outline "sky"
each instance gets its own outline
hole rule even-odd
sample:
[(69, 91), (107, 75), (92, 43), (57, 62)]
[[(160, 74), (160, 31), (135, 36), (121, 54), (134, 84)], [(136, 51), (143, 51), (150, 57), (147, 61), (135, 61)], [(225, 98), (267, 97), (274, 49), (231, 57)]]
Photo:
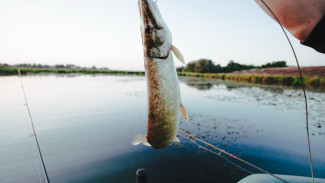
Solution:
[[(140, 19), (137, 0), (0, 0), (0, 63), (16, 64), (21, 63), (36, 63), (52, 65), (59, 64), (72, 64), (83, 66), (107, 67), (116, 70), (144, 70), (144, 61), (140, 28)], [(158, 5), (165, 21), (172, 33), (173, 43), (183, 54), (187, 63), (203, 58), (210, 59), (216, 64), (224, 66), (231, 60), (244, 64), (260, 65), (274, 61), (285, 60), (290, 67), (296, 65), (292, 51), (279, 25), (264, 13), (253, 0), (158, 0)], [(301, 66), (314, 66), (325, 65), (325, 55), (317, 52), (300, 44), (295, 38), (289, 35), (298, 56)], [(177, 67), (183, 65), (174, 58)]]

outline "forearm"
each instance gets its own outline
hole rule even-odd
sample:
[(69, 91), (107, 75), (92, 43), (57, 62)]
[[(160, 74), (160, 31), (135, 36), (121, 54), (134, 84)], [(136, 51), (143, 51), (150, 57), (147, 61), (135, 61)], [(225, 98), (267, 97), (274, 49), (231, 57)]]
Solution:
[[(306, 41), (308, 37), (314, 28), (317, 24), (323, 17), (325, 13), (325, 0), (263, 0), (276, 16), (280, 22), (291, 34), (302, 42)], [(255, 0), (258, 5), (272, 18), (275, 20), (275, 18), (261, 0)]]

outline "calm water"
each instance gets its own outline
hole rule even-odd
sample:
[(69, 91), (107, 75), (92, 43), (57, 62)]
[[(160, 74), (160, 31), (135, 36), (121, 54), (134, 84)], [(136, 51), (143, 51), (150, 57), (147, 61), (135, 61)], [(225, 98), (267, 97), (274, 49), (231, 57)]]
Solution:
[[(51, 182), (135, 182), (135, 171), (142, 167), (149, 170), (149, 183), (180, 182), (235, 182), (250, 174), (217, 156), (201, 149), (186, 138), (180, 137), (182, 143), (175, 143), (162, 150), (157, 150), (141, 145), (132, 147), (131, 140), (137, 133), (146, 133), (147, 113), (146, 81), (144, 77), (132, 76), (72, 75), (38, 75), (36, 76), (24, 76), (23, 80), (39, 141)], [(182, 101), (188, 112), (189, 121), (181, 121), (180, 128), (208, 142), (218, 146), (272, 173), (310, 176), (307, 142), (306, 137), (302, 91), (280, 87), (255, 85), (188, 78), (180, 78)], [(34, 153), (34, 140), (26, 109), (18, 77), (0, 77), (0, 183), (39, 182), (37, 164)], [(311, 140), (315, 177), (325, 178), (325, 93), (308, 91)], [(233, 162), (255, 173), (259, 172), (235, 161)]]

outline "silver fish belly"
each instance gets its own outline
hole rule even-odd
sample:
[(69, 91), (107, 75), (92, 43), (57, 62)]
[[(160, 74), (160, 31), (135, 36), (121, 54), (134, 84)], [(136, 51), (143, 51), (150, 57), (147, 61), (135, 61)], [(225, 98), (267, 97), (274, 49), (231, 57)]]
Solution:
[(143, 48), (144, 50), (145, 70), (147, 82), (148, 96), (148, 124), (147, 135), (143, 134), (139, 134), (133, 138), (132, 143), (134, 145), (142, 144), (151, 146), (157, 149), (163, 148), (169, 145), (173, 141), (179, 142), (179, 140), (176, 136), (179, 125), (180, 117), (180, 113), (187, 121), (187, 116), (186, 111), (181, 102), (179, 82), (173, 59), (171, 52), (184, 64), (184, 59), (182, 55), (176, 47), (172, 45), (172, 36), (167, 26), (161, 16), (156, 3), (151, 0), (138, 0), (141, 20), (141, 31)]
[(180, 94), (180, 89), (177, 74), (175, 68), (173, 59), (171, 54), (169, 54), (168, 58), (164, 60), (156, 59), (146, 58), (145, 64), (145, 68), (147, 80), (148, 94), (148, 128), (147, 141), (155, 148), (161, 148), (165, 147), (171, 143), (174, 139), (176, 135), (178, 129), (180, 118), (180, 107), (181, 103)]

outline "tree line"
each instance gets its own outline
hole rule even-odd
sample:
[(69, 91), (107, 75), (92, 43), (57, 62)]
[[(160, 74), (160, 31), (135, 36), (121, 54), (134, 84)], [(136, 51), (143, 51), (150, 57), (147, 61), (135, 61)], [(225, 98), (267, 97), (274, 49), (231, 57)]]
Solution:
[(212, 60), (208, 59), (199, 59), (199, 60), (188, 63), (185, 67), (181, 67), (177, 68), (178, 73), (179, 72), (186, 72), (207, 73), (229, 73), (231, 72), (244, 70), (251, 69), (265, 68), (278, 67), (287, 67), (286, 62), (287, 61), (276, 61), (259, 66), (241, 64), (237, 63), (232, 60), (229, 61), (227, 65), (223, 67), (219, 64), (215, 65)]

